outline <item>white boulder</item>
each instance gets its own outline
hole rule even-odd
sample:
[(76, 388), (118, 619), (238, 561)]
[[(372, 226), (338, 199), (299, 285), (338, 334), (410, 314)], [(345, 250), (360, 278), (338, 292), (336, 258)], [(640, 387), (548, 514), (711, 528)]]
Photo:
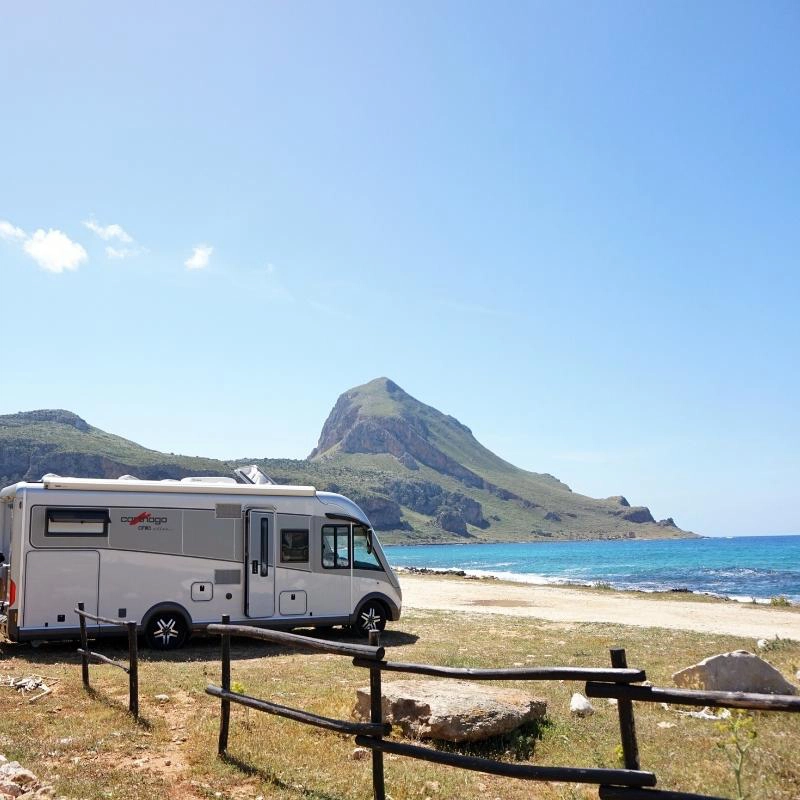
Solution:
[(672, 677), (677, 686), (686, 688), (707, 690), (795, 695), (799, 692), (796, 687), (787, 681), (777, 669), (767, 662), (747, 651), (740, 650), (709, 657), (694, 665), (674, 673)]

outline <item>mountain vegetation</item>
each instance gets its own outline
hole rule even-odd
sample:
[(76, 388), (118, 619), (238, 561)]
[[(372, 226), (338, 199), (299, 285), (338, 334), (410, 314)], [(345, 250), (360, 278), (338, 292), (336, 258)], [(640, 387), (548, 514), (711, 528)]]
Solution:
[(41, 410), (0, 416), (0, 487), (21, 480), (37, 480), (49, 472), (63, 475), (113, 478), (129, 473), (143, 479), (181, 478), (190, 475), (228, 475), (237, 464), (256, 463), (277, 482), (309, 485), (349, 495), (364, 508), (385, 542), (402, 543), (502, 541), (543, 541), (561, 539), (671, 538), (693, 535), (678, 528), (671, 518), (656, 522), (646, 506), (631, 506), (622, 495), (599, 500), (577, 494), (552, 475), (525, 471), (505, 461), (480, 444), (466, 425), (415, 399), (387, 378), (380, 378), (341, 394), (324, 425), (318, 443), (306, 460), (253, 458), (225, 461), (163, 453), (95, 428), (71, 411)]

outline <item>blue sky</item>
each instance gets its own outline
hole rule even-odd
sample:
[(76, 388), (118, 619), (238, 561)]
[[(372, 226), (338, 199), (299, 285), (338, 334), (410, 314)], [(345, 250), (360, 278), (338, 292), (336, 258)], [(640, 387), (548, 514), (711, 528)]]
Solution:
[(798, 363), (800, 278), (800, 8), (795, 2), (513, 3), (136, 3), (7, 3), (0, 12), (0, 275), (2, 279), (0, 413), (44, 407), (67, 407), (97, 426), (162, 450), (224, 457), (308, 455), (339, 392), (387, 374), (416, 397), (467, 423), (483, 443), (520, 467), (555, 473), (579, 491), (597, 496), (621, 493), (703, 534), (800, 533), (800, 428)]

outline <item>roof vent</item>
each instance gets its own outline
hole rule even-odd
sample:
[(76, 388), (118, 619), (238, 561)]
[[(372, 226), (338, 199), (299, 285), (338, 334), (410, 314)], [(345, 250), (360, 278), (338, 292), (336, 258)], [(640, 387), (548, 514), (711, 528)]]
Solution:
[(243, 483), (255, 485), (262, 485), (275, 484), (275, 481), (273, 480), (256, 465), (249, 465), (234, 469), (234, 472), (238, 479)]

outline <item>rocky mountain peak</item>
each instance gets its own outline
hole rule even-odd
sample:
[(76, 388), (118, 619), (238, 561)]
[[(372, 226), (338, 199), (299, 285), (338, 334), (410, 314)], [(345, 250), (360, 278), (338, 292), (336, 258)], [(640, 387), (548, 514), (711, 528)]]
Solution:
[(88, 423), (76, 414), (70, 411), (62, 409), (42, 409), (25, 412), (20, 412), (2, 417), (3, 423), (13, 425), (40, 422), (48, 422), (68, 425), (80, 431), (85, 432), (89, 431), (90, 427)]

